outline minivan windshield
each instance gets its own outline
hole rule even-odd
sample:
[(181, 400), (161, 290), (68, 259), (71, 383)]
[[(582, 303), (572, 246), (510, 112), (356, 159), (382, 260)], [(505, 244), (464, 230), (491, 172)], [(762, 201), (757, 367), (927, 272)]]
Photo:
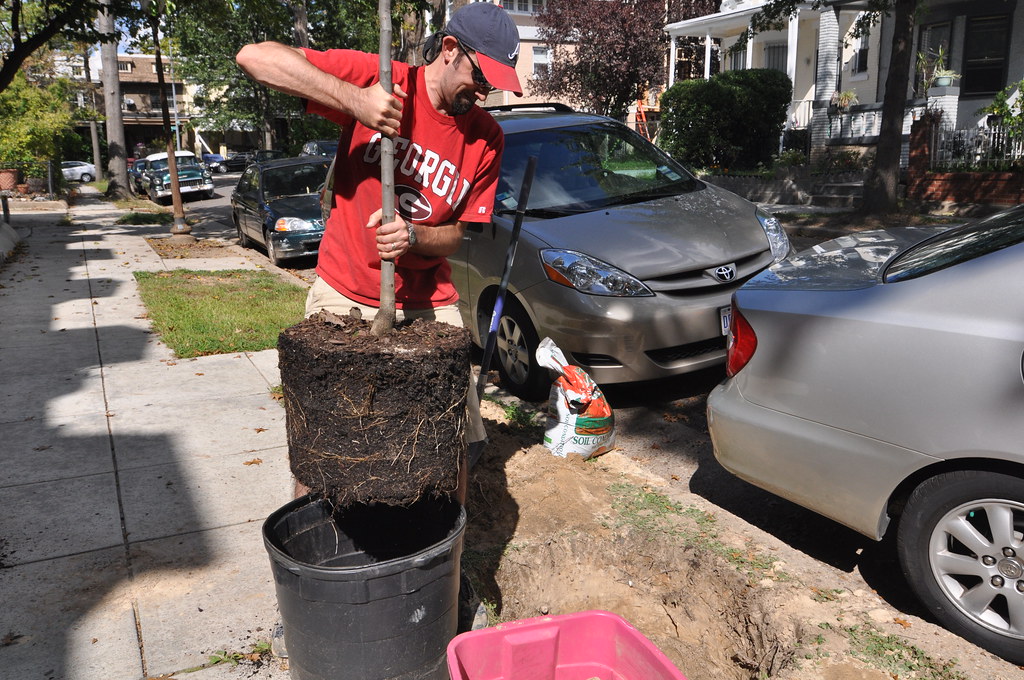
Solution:
[(510, 212), (516, 209), (528, 157), (536, 156), (538, 160), (528, 206), (530, 213), (547, 216), (560, 213), (586, 212), (611, 206), (640, 202), (693, 191), (701, 186), (683, 167), (647, 140), (625, 126), (610, 122), (506, 134), (500, 177), (496, 198), (496, 211)]

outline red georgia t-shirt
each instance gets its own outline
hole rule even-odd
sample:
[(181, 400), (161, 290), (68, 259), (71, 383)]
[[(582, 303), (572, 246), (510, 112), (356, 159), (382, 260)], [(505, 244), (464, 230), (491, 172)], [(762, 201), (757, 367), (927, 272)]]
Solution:
[[(490, 222), (504, 142), (501, 129), (487, 112), (475, 106), (465, 115), (449, 116), (438, 113), (429, 100), (423, 68), (392, 62), (392, 82), (409, 95), (404, 101), (400, 130), (394, 139), (396, 212), (420, 229), (454, 221)], [(381, 207), (382, 191), (380, 176), (380, 133), (369, 129), (346, 114), (310, 100), (306, 108), (342, 126), (334, 175), (332, 208), (319, 251), (317, 274), (341, 294), (366, 305), (379, 306), (381, 261), (377, 250), (375, 230), (365, 228), (370, 215)], [(405, 253), (395, 261), (395, 292), (397, 308), (418, 309), (450, 305), (458, 299), (446, 258)], [(362, 88), (378, 82), (379, 57), (353, 50), (305, 51), (306, 56), (315, 67)]]

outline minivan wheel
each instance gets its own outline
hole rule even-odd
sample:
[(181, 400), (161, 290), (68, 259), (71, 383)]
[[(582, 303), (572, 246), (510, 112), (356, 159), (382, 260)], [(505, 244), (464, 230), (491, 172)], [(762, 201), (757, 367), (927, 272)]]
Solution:
[(495, 349), (495, 357), (502, 387), (522, 399), (530, 401), (540, 401), (546, 399), (550, 391), (551, 381), (547, 369), (539, 365), (535, 355), (539, 342), (537, 334), (525, 311), (514, 299), (508, 298), (498, 325)]
[(955, 471), (938, 475), (924, 482), (914, 490), (899, 521), (897, 536), (897, 548), (905, 576), (918, 597), (944, 627), (1015, 664), (1024, 664), (1024, 479), (1002, 473), (979, 471)]

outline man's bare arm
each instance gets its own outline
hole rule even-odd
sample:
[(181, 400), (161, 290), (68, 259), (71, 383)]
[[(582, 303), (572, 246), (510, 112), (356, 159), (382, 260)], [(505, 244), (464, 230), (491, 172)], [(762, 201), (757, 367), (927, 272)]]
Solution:
[(244, 46), (236, 56), (236, 64), (252, 79), (272, 89), (314, 101), (335, 110), (348, 114), (368, 127), (390, 136), (396, 133), (400, 125), (402, 104), (405, 94), (399, 87), (395, 87), (394, 96), (387, 93), (378, 85), (361, 88), (322, 71), (309, 62), (302, 50), (274, 42), (263, 42)]

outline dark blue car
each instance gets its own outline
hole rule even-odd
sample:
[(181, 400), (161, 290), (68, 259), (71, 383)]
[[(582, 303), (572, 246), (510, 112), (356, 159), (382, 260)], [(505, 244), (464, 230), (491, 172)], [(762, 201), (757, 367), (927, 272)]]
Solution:
[(202, 155), (202, 161), (212, 172), (216, 172), (221, 174), (226, 173), (228, 169), (225, 163), (225, 157), (220, 154), (208, 153)]
[(324, 229), (319, 200), (319, 194), (325, 181), (330, 160), (322, 157), (304, 157), (253, 163), (246, 168), (232, 194), (232, 218), (236, 228), (240, 246), (250, 247), (255, 243), (262, 245), (273, 263), (278, 264), (290, 258), (317, 254)]

